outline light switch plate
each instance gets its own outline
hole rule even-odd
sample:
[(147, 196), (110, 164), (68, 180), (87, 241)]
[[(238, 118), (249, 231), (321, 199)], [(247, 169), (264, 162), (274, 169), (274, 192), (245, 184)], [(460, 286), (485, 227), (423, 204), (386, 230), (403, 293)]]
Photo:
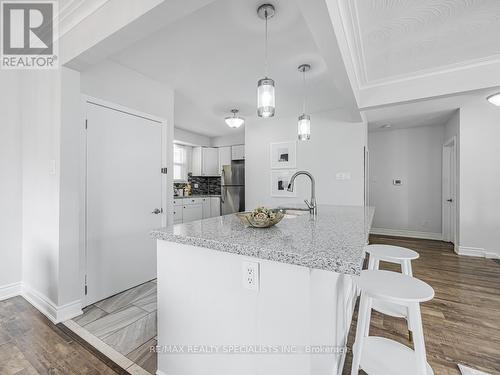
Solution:
[(351, 178), (351, 173), (349, 172), (339, 172), (337, 173), (336, 174), (336, 180), (350, 180)]

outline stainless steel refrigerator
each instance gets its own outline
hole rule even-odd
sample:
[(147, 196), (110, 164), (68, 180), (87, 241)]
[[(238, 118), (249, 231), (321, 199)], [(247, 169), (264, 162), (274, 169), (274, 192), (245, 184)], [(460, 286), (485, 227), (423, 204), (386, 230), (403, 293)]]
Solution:
[(221, 209), (222, 215), (245, 211), (245, 165), (243, 160), (239, 160), (237, 161), (232, 161), (231, 165), (224, 165), (222, 169), (221, 201)]

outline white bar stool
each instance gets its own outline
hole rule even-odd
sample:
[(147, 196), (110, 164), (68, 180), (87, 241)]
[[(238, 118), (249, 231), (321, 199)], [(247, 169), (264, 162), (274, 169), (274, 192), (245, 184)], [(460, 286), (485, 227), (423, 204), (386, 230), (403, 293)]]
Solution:
[(379, 269), (379, 262), (384, 261), (401, 265), (401, 269), (402, 273), (413, 277), (412, 270), (411, 261), (419, 258), (419, 254), (415, 251), (407, 248), (397, 246), (377, 244), (365, 246), (365, 252), (370, 254), (368, 269)]
[[(365, 250), (369, 255), (369, 259), (368, 270), (378, 270), (380, 261), (383, 261), (396, 264), (400, 264), (402, 273), (409, 276), (413, 276), (411, 261), (419, 258), (419, 254), (415, 251), (407, 248), (389, 245), (374, 244), (365, 246)], [(372, 309), (384, 314), (399, 318), (403, 318), (407, 319), (408, 313), (407, 308), (404, 306), (395, 304), (380, 300), (373, 301)], [(409, 338), (412, 342), (411, 326), (409, 332)], [(369, 326), (367, 326), (367, 330), (369, 330)]]
[[(434, 290), (426, 283), (413, 277), (394, 272), (377, 270), (365, 270), (357, 280), (357, 284), (361, 291), (361, 295), (355, 342), (353, 348), (353, 358), (351, 375), (358, 375), (360, 368), (370, 375), (434, 375), (433, 371), (427, 362), (424, 337), (419, 303), (431, 300), (434, 296)], [(413, 331), (414, 343), (414, 350), (393, 340), (374, 336), (369, 336), (366, 327), (370, 325), (372, 303), (378, 300), (386, 301), (395, 304), (404, 306), (408, 312), (408, 321)]]

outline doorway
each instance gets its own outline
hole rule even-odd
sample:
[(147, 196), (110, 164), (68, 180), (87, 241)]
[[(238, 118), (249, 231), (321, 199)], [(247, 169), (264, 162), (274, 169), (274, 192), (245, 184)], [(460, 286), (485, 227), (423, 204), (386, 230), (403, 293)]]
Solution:
[(443, 162), (442, 185), (443, 192), (442, 197), (442, 223), (443, 241), (450, 242), (456, 245), (457, 243), (457, 168), (456, 137), (454, 137), (443, 144)]
[(86, 267), (84, 307), (156, 278), (156, 243), (149, 238), (149, 231), (166, 223), (165, 179), (162, 174), (162, 166), (165, 143), (166, 125), (161, 119), (110, 103), (90, 98), (85, 100), (86, 125), (85, 248)]

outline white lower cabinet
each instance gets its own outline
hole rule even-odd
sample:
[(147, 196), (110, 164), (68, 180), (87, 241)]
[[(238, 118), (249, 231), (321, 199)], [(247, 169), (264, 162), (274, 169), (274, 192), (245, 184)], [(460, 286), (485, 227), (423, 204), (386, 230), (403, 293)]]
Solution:
[(203, 217), (203, 206), (200, 202), (199, 204), (194, 204), (184, 205), (183, 208), (183, 222), (189, 222), (197, 220), (201, 220)]
[(213, 217), (219, 216), (221, 215), (220, 198), (221, 197), (211, 197), (210, 200), (210, 216)]
[(210, 200), (212, 198), (208, 197), (206, 198), (202, 198), (203, 214), (203, 219), (209, 218), (211, 217)]
[(173, 218), (174, 224), (182, 223), (183, 221), (183, 206), (181, 205), (175, 205), (174, 207)]
[(192, 221), (204, 219), (221, 215), (220, 206), (220, 197), (211, 197), (201, 198), (196, 198), (174, 199), (174, 211), (173, 216), (174, 224), (191, 222)]

